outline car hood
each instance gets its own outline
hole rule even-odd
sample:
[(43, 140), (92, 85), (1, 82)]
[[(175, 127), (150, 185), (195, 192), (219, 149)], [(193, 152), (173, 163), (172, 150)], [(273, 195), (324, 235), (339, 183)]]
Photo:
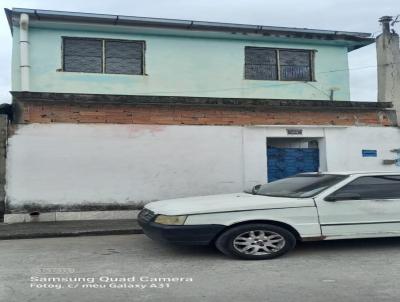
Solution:
[(171, 215), (181, 215), (192, 214), (239, 211), (262, 209), (274, 209), (300, 207), (314, 206), (314, 202), (312, 198), (295, 198), (273, 197), (243, 193), (237, 193), (235, 194), (228, 194), (204, 196), (174, 199), (158, 201), (149, 203), (145, 207), (156, 214)]

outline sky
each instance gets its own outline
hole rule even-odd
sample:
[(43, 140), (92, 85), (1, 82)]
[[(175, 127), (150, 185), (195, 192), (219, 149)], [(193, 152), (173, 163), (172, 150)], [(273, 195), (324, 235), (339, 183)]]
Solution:
[[(169, 18), (262, 25), (337, 30), (361, 32), (368, 32), (378, 36), (380, 29), (378, 18), (385, 15), (395, 16), (400, 14), (400, 0), (282, 0), (278, 1), (264, 0), (124, 0), (70, 0), (66, 1), (48, 0), (35, 1), (31, 0), (19, 1), (1, 0), (2, 8), (9, 8), (17, 7), (22, 8), (74, 11), (94, 13), (116, 14), (134, 16)], [(377, 101), (376, 60), (375, 43), (349, 53), (349, 60), (351, 95), (351, 101)], [(0, 48), (0, 103), (12, 101), (9, 92), (11, 88), (11, 35), (5, 15), (3, 12), (0, 16), (0, 40), (2, 44)], [(400, 23), (396, 23), (395, 28), (400, 33)]]

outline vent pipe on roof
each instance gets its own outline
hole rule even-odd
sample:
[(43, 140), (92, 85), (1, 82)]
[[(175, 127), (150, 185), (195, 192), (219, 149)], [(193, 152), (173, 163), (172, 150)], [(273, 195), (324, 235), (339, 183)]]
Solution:
[(397, 113), (398, 124), (400, 125), (400, 59), (399, 36), (391, 27), (392, 16), (385, 16), (378, 19), (382, 26), (382, 32), (376, 39), (376, 46), (378, 71), (378, 101), (383, 102), (392, 102)]
[(29, 37), (28, 33), (29, 27), (29, 15), (24, 13), (20, 15), (20, 23), (19, 21), (20, 27), (19, 39), (20, 51), (20, 61), (21, 83), (21, 91), (29, 91), (29, 83), (30, 81), (29, 76), (30, 72), (29, 55)]

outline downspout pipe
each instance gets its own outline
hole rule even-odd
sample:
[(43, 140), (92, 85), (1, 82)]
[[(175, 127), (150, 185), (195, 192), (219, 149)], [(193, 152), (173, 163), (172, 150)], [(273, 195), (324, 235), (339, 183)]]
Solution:
[(29, 15), (24, 13), (20, 14), (20, 23), (19, 21), (20, 27), (19, 39), (20, 49), (20, 62), (21, 84), (21, 91), (28, 91), (30, 90), (29, 86), (30, 82), (30, 74), (29, 51)]

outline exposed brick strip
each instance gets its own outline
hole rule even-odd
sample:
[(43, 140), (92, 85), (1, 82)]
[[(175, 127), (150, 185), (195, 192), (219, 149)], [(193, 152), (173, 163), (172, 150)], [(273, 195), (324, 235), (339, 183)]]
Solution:
[(382, 109), (361, 110), (327, 109), (311, 109), (247, 108), (230, 108), (199, 106), (169, 105), (151, 105), (97, 104), (93, 103), (87, 104), (82, 104), (62, 102), (17, 102), (18, 112), (17, 123), (109, 123), (132, 124), (155, 124), (174, 125), (178, 124), (197, 125), (371, 125), (396, 126), (390, 115), (390, 111)]

